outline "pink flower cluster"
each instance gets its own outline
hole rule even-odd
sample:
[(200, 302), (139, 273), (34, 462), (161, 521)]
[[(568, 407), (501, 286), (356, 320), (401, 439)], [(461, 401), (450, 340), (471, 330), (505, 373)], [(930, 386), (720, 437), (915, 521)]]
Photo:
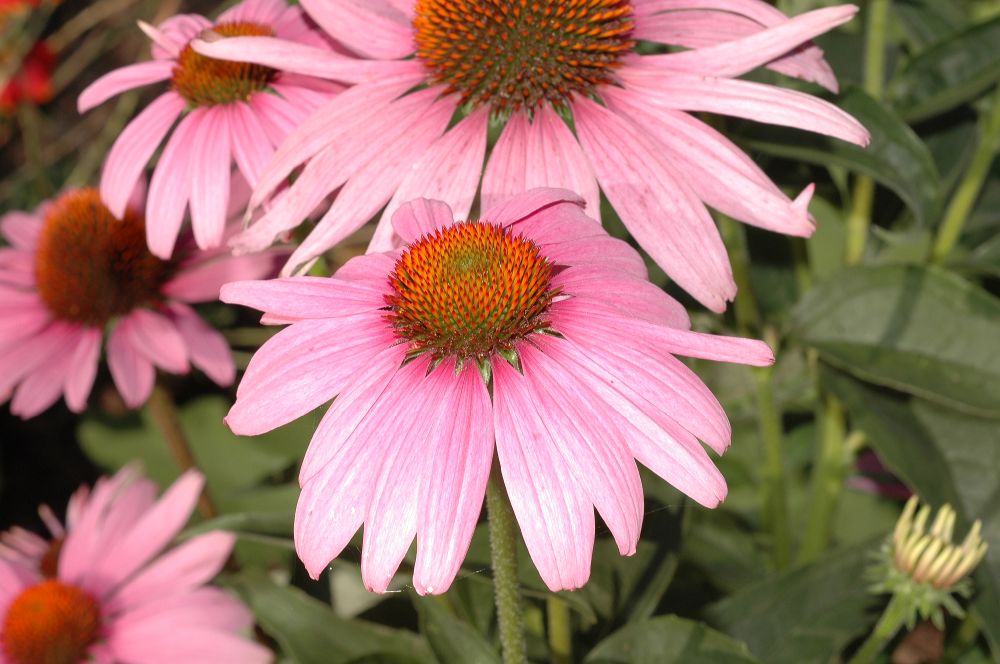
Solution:
[[(721, 455), (730, 444), (731, 428), (719, 401), (679, 356), (763, 366), (775, 360), (764, 342), (694, 332), (684, 307), (649, 281), (644, 256), (601, 226), (601, 192), (647, 256), (706, 308), (721, 313), (737, 291), (727, 255), (709, 208), (773, 232), (809, 236), (811, 185), (789, 197), (727, 136), (694, 114), (709, 113), (807, 130), (865, 146), (869, 134), (855, 119), (818, 96), (739, 78), (761, 66), (836, 91), (836, 78), (812, 39), (852, 19), (858, 8), (840, 4), (789, 18), (762, 0), (543, 0), (518, 4), (484, 0), (304, 0), (243, 0), (214, 19), (182, 14), (143, 29), (152, 42), (152, 59), (112, 71), (91, 84), (78, 99), (82, 112), (132, 88), (161, 83), (164, 90), (122, 131), (106, 158), (99, 189), (70, 190), (31, 213), (12, 212), (0, 219), (0, 231), (10, 246), (0, 251), (0, 395), (17, 415), (34, 417), (62, 397), (73, 411), (84, 410), (104, 348), (111, 378), (129, 406), (140, 407), (153, 389), (156, 369), (183, 374), (195, 366), (224, 388), (236, 373), (225, 339), (189, 306), (220, 299), (261, 310), (264, 324), (287, 325), (257, 351), (247, 369), (226, 422), (238, 434), (253, 435), (278, 427), (332, 401), (301, 464), (295, 546), (310, 575), (317, 578), (363, 525), (362, 575), (368, 589), (384, 593), (415, 539), (414, 585), (419, 593), (442, 593), (455, 579), (478, 521), (494, 457), (532, 560), (551, 590), (580, 588), (589, 578), (597, 510), (624, 556), (636, 551), (643, 515), (640, 463), (707, 508), (726, 498), (727, 486), (704, 446)], [(186, 519), (202, 480), (188, 474), (156, 505), (149, 483), (126, 470), (71, 501), (67, 529), (48, 519), (60, 550), (55, 574), (39, 571), (52, 543), (19, 532), (8, 536), (0, 563), (0, 664), (24, 661), (33, 633), (18, 617), (23, 597), (57, 598), (77, 608), (74, 643), (96, 661), (147, 661), (150, 648), (172, 649), (165, 661), (207, 661), (191, 653), (225, 653), (210, 661), (266, 661), (264, 650), (235, 635), (251, 618), (229, 596), (200, 586), (217, 571), (232, 546), (232, 536), (213, 533), (187, 542), (151, 563)], [(328, 276), (302, 276), (320, 255), (375, 219), (369, 251)], [(319, 219), (295, 246), (279, 280), (274, 245), (309, 219)], [(681, 47), (640, 49), (640, 42)], [(147, 195), (144, 174), (155, 157)]]

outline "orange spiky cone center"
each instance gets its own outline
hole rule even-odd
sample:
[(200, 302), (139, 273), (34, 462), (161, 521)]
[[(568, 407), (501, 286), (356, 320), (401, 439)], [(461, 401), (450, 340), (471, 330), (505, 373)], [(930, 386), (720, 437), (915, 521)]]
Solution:
[(28, 588), (15, 598), (8, 610), (2, 626), (2, 647), (6, 659), (13, 664), (76, 664), (86, 660), (89, 647), (98, 639), (100, 627), (100, 611), (97, 602), (81, 589), (51, 578)]
[(409, 343), (409, 357), (430, 353), (435, 359), (452, 358), (488, 362), (493, 354), (514, 352), (516, 342), (533, 333), (547, 330), (546, 312), (557, 293), (551, 286), (553, 266), (530, 240), (513, 234), (497, 225), (483, 222), (469, 222), (457, 224), (425, 236), (409, 246), (398, 260), (389, 279), (393, 292), (385, 298), (389, 308), (388, 319), (401, 341)]
[[(211, 106), (248, 100), (253, 93), (266, 89), (276, 76), (277, 70), (261, 65), (215, 59), (199, 54), (188, 44), (181, 52), (174, 67), (171, 82), (173, 89), (192, 106)], [(250, 22), (226, 22), (213, 26), (210, 31), (222, 37), (255, 36), (274, 36), (274, 32), (270, 27)]]
[(500, 114), (524, 108), (531, 109), (545, 100), (561, 108), (573, 93), (590, 94), (596, 87), (614, 82), (613, 72), (621, 63), (622, 56), (634, 47), (631, 37), (634, 26), (632, 4), (625, 0), (416, 0), (413, 23), (418, 56), (430, 71), (434, 82), (447, 85), (473, 105), (489, 104)]
[(139, 306), (160, 302), (160, 287), (169, 275), (170, 265), (150, 253), (146, 244), (144, 219), (136, 212), (130, 210), (119, 220), (106, 208), (95, 189), (84, 189), (66, 193), (52, 205), (47, 214), (36, 252), (35, 273), (38, 293), (54, 318), (99, 328), (116, 316), (125, 314)]

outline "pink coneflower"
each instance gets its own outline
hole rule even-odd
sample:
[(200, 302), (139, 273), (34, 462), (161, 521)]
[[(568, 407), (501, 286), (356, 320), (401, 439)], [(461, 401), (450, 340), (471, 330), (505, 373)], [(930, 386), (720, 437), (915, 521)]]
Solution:
[(444, 202), (421, 199), (400, 206), (391, 221), (404, 249), (354, 258), (330, 278), (304, 277), (226, 284), (221, 299), (264, 310), (266, 321), (292, 324), (267, 342), (252, 359), (226, 421), (236, 433), (250, 435), (273, 429), (337, 397), (316, 431), (302, 465), (295, 528), (296, 548), (309, 573), (317, 577), (364, 523), (362, 573), (368, 589), (383, 592), (416, 535), (418, 542), (413, 584), (420, 593), (444, 593), (456, 575), (480, 513), (495, 446), (506, 487), (530, 554), (552, 590), (578, 588), (588, 579), (597, 508), (624, 555), (634, 553), (643, 516), (643, 496), (636, 459), (704, 506), (716, 506), (726, 495), (726, 483), (697, 439), (721, 454), (729, 444), (730, 426), (721, 406), (704, 384), (672, 354), (760, 365), (774, 361), (763, 342), (693, 333), (684, 308), (649, 282), (641, 256), (583, 213), (584, 200), (565, 190), (534, 189), (488, 211), (481, 222), (457, 222)]
[(91, 493), (82, 487), (71, 499), (65, 530), (57, 521), (53, 539), (45, 542), (47, 549), (40, 563), (0, 548), (0, 664), (75, 664), (87, 662), (254, 664), (272, 660), (270, 651), (240, 635), (253, 625), (252, 616), (242, 604), (221, 590), (204, 585), (218, 573), (232, 550), (234, 535), (217, 531), (195, 537), (162, 554), (163, 550), (186, 523), (201, 490), (204, 477), (193, 471), (183, 475), (157, 502), (155, 486), (129, 466), (112, 477), (99, 480)]
[[(591, 215), (599, 215), (598, 184), (641, 247), (680, 285), (708, 307), (720, 312), (736, 290), (724, 246), (705, 205), (751, 224), (784, 233), (806, 236), (814, 229), (807, 210), (812, 184), (792, 201), (731, 141), (687, 112), (710, 112), (809, 130), (864, 145), (869, 135), (856, 120), (825, 101), (803, 93), (734, 78), (762, 66), (836, 90), (836, 81), (822, 54), (809, 40), (849, 20), (858, 10), (851, 4), (821, 9), (790, 19), (760, 0), (513, 0), (302, 0), (303, 7), (329, 34), (364, 58), (355, 61), (277, 39), (243, 37), (213, 42), (196, 41), (193, 48), (214, 57), (238, 59), (358, 84), (311, 116), (281, 146), (259, 181), (252, 204), (258, 205), (301, 164), (306, 164), (298, 180), (262, 219), (238, 239), (238, 248), (255, 251), (298, 223), (331, 191), (341, 187), (338, 199), (293, 256), (286, 270), (292, 271), (347, 236), (388, 203), (371, 249), (390, 247), (390, 216), (402, 201), (423, 195), (448, 201), (459, 217), (469, 213), (480, 184), (483, 210), (533, 186), (563, 187), (582, 192)], [(640, 39), (694, 48), (689, 51), (641, 56), (634, 49)], [(481, 177), (490, 121), (504, 125)], [(452, 125), (457, 110), (465, 117)]]
[(222, 36), (252, 35), (273, 36), (326, 53), (330, 46), (297, 7), (290, 7), (282, 0), (245, 0), (220, 15), (216, 22), (194, 14), (176, 15), (155, 28), (141, 24), (153, 41), (153, 60), (117, 69), (98, 79), (79, 96), (81, 113), (124, 91), (169, 79), (170, 89), (151, 103), (123, 130), (107, 156), (100, 187), (102, 198), (115, 216), (123, 216), (129, 196), (146, 165), (176, 121), (183, 115), (166, 144), (152, 178), (146, 211), (148, 244), (155, 256), (170, 258), (188, 204), (196, 242), (200, 248), (217, 247), (223, 240), (233, 161), (247, 181), (254, 184), (278, 143), (311, 112), (341, 89), (340, 85), (292, 73), (277, 65), (273, 67), (216, 60), (194, 52), (189, 44), (194, 38), (211, 34)]
[(172, 373), (187, 373), (192, 364), (221, 386), (231, 385), (236, 370), (224, 338), (199, 317), (189, 304), (216, 300), (221, 284), (234, 279), (266, 277), (276, 266), (274, 252), (233, 258), (225, 249), (199, 251), (189, 236), (182, 241), (173, 260), (165, 261), (151, 255), (146, 245), (140, 195), (120, 218), (108, 211), (95, 189), (70, 190), (32, 213), (12, 212), (0, 218), (0, 233), (13, 246), (0, 249), (0, 399), (13, 394), (11, 411), (27, 419), (43, 411), (63, 395), (70, 410), (83, 410), (95, 378), (104, 334), (108, 331), (107, 358), (113, 380), (128, 406), (139, 407), (151, 393), (156, 367)]

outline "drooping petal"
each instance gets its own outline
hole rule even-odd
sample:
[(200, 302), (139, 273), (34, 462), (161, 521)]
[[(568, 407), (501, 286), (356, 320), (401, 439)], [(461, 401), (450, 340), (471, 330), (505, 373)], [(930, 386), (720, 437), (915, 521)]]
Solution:
[(237, 393), (237, 399), (225, 420), (234, 432), (240, 435), (256, 435), (275, 428), (300, 417), (328, 401), (345, 388), (348, 380), (367, 367), (384, 349), (394, 343), (392, 332), (379, 315), (364, 314), (355, 316), (318, 320), (308, 320), (293, 324), (267, 341), (251, 359)]
[(370, 245), (368, 251), (386, 251), (393, 248), (391, 219), (401, 204), (421, 197), (445, 202), (451, 206), (455, 219), (467, 219), (478, 188), (486, 148), (489, 111), (485, 107), (472, 113), (447, 131), (430, 146), (420, 160), (404, 178), (386, 207)]
[(448, 204), (442, 201), (425, 198), (419, 198), (403, 204), (395, 213), (392, 218), (392, 224), (395, 231), (405, 243), (409, 244), (428, 234), (455, 224), (455, 216)]
[(367, 58), (390, 60), (403, 58), (413, 53), (415, 49), (409, 17), (388, 0), (307, 0), (301, 4), (312, 18), (326, 30), (333, 38)]
[(483, 219), (493, 223), (505, 226), (513, 225), (545, 209), (562, 204), (570, 204), (582, 208), (585, 202), (579, 195), (566, 189), (544, 188), (536, 188), (526, 192), (521, 196), (517, 196), (500, 203), (492, 208), (485, 208)]
[(494, 439), (491, 406), (488, 392), (475, 366), (470, 362), (457, 376), (450, 364), (441, 367), (426, 379), (442, 381), (441, 396), (434, 406), (436, 422), (429, 436), (417, 505), (417, 552), (413, 577), (414, 587), (419, 594), (443, 593), (448, 589), (455, 577), (466, 554), (482, 508), (485, 490), (493, 459)]
[(512, 196), (536, 187), (563, 188), (580, 193), (585, 198), (587, 214), (600, 221), (600, 208), (597, 181), (588, 158), (567, 126), (553, 109), (544, 104), (535, 110), (533, 121), (529, 122), (525, 113), (517, 113), (510, 119), (493, 150), (483, 176), (482, 190), (483, 208), (490, 209)]
[(385, 306), (382, 291), (367, 285), (335, 279), (316, 277), (289, 277), (265, 281), (249, 281), (235, 282), (224, 285), (220, 293), (220, 299), (224, 302), (252, 307), (277, 316), (295, 319), (316, 319), (341, 317), (380, 309)]
[(206, 252), (199, 252), (192, 261), (181, 265), (176, 275), (162, 287), (161, 292), (169, 298), (189, 303), (211, 302), (219, 299), (219, 293), (222, 286), (230, 282), (262, 279), (273, 275), (285, 252), (266, 251), (260, 253), (235, 257), (225, 253), (213, 257)]
[(180, 122), (165, 147), (151, 179), (146, 209), (146, 231), (147, 243), (152, 253), (163, 260), (169, 260), (172, 255), (188, 203), (192, 186), (190, 164), (196, 153), (195, 137), (204, 118), (204, 111), (196, 108)]
[(711, 310), (721, 312), (735, 295), (736, 287), (728, 261), (728, 255), (713, 221), (702, 203), (648, 135), (621, 117), (589, 100), (580, 98), (574, 102), (574, 114), (581, 143), (590, 156), (602, 188), (628, 229), (639, 243), (672, 279)]
[(220, 246), (224, 235), (230, 188), (231, 158), (229, 135), (226, 120), (226, 108), (218, 107), (207, 110), (194, 137), (197, 150), (190, 166), (192, 179), (190, 205), (192, 227), (197, 245), (202, 249)]
[(494, 421), (498, 457), (506, 490), (530, 555), (543, 580), (551, 591), (576, 589), (583, 586), (589, 578), (595, 531), (594, 508), (563, 458), (553, 446), (545, 442), (549, 436), (540, 430), (536, 420), (521, 417), (524, 412), (534, 412), (536, 405), (531, 401), (532, 397), (519, 382), (524, 378), (504, 362), (496, 362), (493, 369), (494, 389)]
[(172, 322), (164, 315), (146, 309), (136, 309), (123, 320), (117, 328), (134, 350), (158, 367), (173, 373), (185, 373), (190, 370), (184, 340)]
[(642, 277), (635, 278), (612, 273), (598, 263), (594, 266), (575, 264), (562, 270), (552, 278), (552, 286), (573, 297), (595, 300), (620, 311), (623, 316), (634, 317), (682, 329), (690, 328), (690, 320), (684, 307), (661, 289)]
[(155, 377), (155, 371), (152, 363), (135, 349), (121, 324), (111, 332), (107, 347), (107, 359), (112, 378), (125, 403), (131, 408), (137, 408), (146, 401), (151, 393)]
[(77, 105), (79, 113), (84, 113), (112, 97), (134, 88), (165, 80), (171, 77), (175, 63), (168, 60), (154, 60), (125, 66), (114, 70), (102, 76), (88, 86), (79, 96)]
[(75, 335), (61, 352), (52, 354), (30, 372), (18, 386), (11, 401), (10, 409), (13, 414), (26, 419), (38, 415), (57, 401), (62, 392), (62, 387), (70, 368), (71, 355), (80, 343), (81, 335)]
[(251, 186), (255, 185), (273, 153), (273, 148), (269, 141), (260, 139), (266, 134), (260, 121), (251, 107), (242, 101), (228, 106), (225, 111), (228, 115), (227, 124), (231, 133), (230, 141), (233, 158), (243, 176)]
[(189, 664), (267, 664), (273, 661), (273, 654), (261, 645), (228, 631), (204, 628), (188, 627), (183, 630), (183, 638), (179, 638), (168, 616), (163, 620), (154, 620), (112, 631), (106, 644), (116, 662), (140, 662), (151, 664), (167, 664), (178, 662)]
[(157, 98), (129, 123), (116, 140), (106, 158), (100, 186), (101, 197), (113, 215), (121, 218), (124, 214), (133, 191), (146, 165), (174, 122), (183, 110), (186, 102), (174, 92), (167, 92)]
[(44, 211), (40, 209), (32, 213), (12, 211), (0, 216), (0, 231), (8, 242), (17, 249), (25, 251), (32, 251), (35, 247), (43, 229)]
[(235, 378), (235, 367), (229, 345), (220, 332), (202, 320), (195, 311), (185, 304), (173, 301), (169, 306), (170, 317), (186, 346), (191, 363), (203, 372), (218, 385), (226, 387), (232, 384)]

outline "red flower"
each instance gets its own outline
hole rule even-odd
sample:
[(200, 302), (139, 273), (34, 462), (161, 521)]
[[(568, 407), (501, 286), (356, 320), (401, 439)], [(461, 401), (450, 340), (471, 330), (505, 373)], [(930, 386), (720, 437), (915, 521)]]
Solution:
[[(55, 55), (44, 42), (37, 42), (25, 57), (20, 68), (5, 85), (0, 93), (0, 113), (7, 114), (12, 113), (20, 102), (27, 102), (33, 104), (41, 104), (50, 100), (53, 95), (51, 76), (55, 63)], [(0, 0), (0, 8), (8, 4), (12, 0)]]

